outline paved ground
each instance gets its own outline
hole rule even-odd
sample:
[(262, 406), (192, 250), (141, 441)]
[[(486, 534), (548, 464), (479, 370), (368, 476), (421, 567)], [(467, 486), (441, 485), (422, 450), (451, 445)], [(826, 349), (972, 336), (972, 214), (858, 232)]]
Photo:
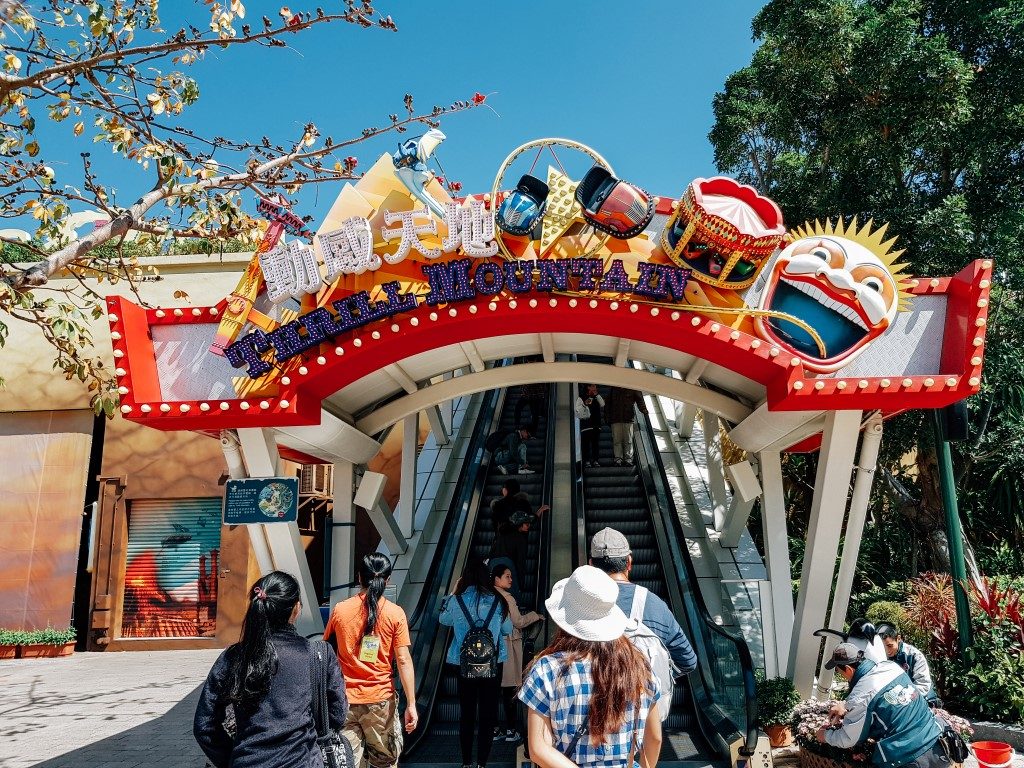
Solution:
[(186, 651), (78, 654), (62, 659), (0, 661), (0, 768), (133, 768), (137, 766), (200, 768), (206, 763), (190, 732), (198, 689), (220, 651)]
[[(76, 654), (70, 658), (0, 662), (0, 768), (150, 768), (203, 768), (205, 760), (192, 738), (191, 727), (199, 687), (220, 651), (171, 651), (161, 652), (103, 653)], [(793, 748), (774, 751), (774, 768), (798, 768)], [(1012, 768), (1024, 768), (1024, 756), (1017, 754)], [(964, 764), (964, 768), (979, 768), (973, 757)]]

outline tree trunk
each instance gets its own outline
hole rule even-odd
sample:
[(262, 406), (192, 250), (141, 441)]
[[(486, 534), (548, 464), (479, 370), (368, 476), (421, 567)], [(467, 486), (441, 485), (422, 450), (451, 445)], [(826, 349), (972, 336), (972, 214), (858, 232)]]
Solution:
[(916, 504), (908, 504), (903, 507), (903, 513), (918, 532), (925, 552), (925, 565), (935, 571), (948, 572), (950, 567), (949, 546), (945, 530), (945, 518), (942, 500), (937, 457), (934, 448), (920, 449), (917, 455), (918, 476), (917, 480), (921, 501)]

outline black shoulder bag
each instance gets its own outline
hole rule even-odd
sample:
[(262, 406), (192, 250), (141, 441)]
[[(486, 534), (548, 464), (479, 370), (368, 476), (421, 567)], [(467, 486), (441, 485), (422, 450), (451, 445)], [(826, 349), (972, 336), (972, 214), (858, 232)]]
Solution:
[(354, 756), (350, 743), (337, 732), (330, 730), (327, 700), (327, 690), (329, 654), (333, 652), (327, 642), (321, 640), (313, 640), (309, 642), (311, 654), (312, 712), (317, 735), (316, 742), (320, 750), (325, 768), (354, 768)]

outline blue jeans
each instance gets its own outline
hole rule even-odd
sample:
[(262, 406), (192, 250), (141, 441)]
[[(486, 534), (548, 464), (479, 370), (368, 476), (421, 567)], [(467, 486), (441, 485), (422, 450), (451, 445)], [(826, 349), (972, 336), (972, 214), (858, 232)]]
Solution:
[(527, 464), (526, 457), (527, 455), (526, 444), (520, 443), (516, 450), (516, 455), (515, 457), (510, 449), (500, 449), (494, 452), (494, 459), (497, 464), (504, 465), (514, 463), (514, 459), (518, 457), (518, 462), (519, 466), (524, 466)]

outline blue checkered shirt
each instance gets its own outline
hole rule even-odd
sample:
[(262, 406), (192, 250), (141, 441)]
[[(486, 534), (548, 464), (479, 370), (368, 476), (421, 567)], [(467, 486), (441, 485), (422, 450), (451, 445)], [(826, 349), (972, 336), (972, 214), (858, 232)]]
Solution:
[[(577, 660), (567, 666), (564, 654), (558, 653), (538, 658), (528, 672), (518, 696), (529, 708), (550, 719), (555, 737), (555, 748), (564, 754), (569, 747), (577, 731), (587, 717), (592, 686), (589, 660)], [(660, 689), (656, 677), (652, 674), (648, 688), (641, 699), (638, 718), (635, 702), (625, 703), (623, 724), (617, 732), (606, 734), (602, 744), (594, 747), (588, 734), (580, 738), (573, 754), (567, 756), (579, 766), (591, 768), (621, 768), (625, 766), (633, 749), (634, 726), (637, 730), (635, 750), (639, 754), (648, 714), (660, 696)]]

